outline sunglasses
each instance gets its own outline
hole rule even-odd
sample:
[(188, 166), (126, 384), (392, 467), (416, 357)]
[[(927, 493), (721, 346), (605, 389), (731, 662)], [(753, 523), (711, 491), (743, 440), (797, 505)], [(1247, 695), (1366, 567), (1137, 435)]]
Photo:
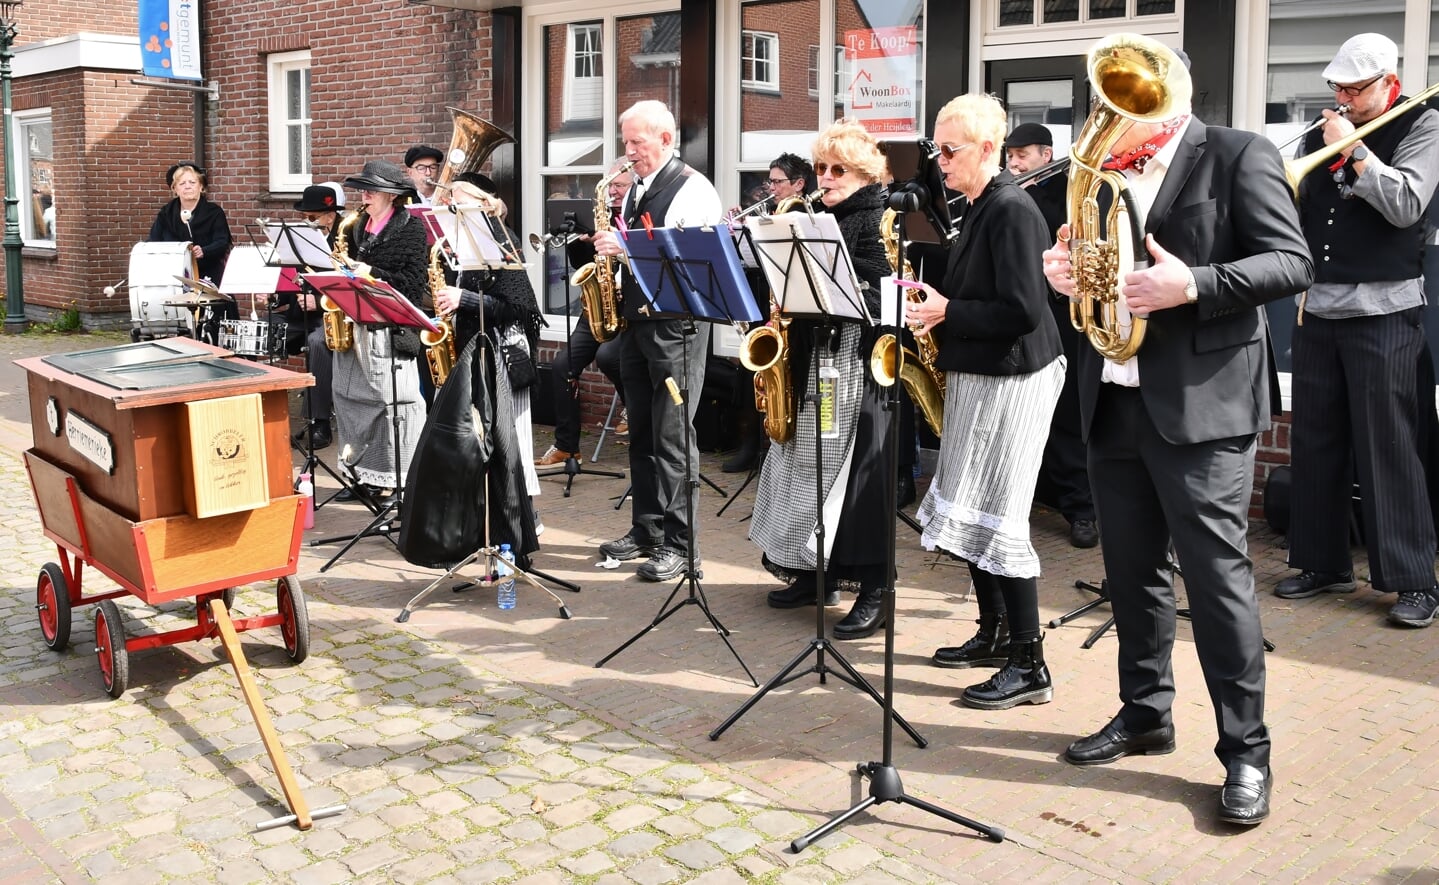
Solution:
[(822, 162), (815, 162), (813, 166), (817, 177), (823, 176), (827, 173), (831, 174), (836, 179), (844, 177), (848, 171), (847, 167), (839, 164), (830, 164)]
[(1382, 73), (1360, 85), (1352, 86), (1343, 86), (1331, 80), (1326, 81), (1327, 87), (1333, 92), (1342, 94), (1349, 97), (1357, 97), (1375, 83), (1383, 78), (1386, 75)]
[(947, 160), (952, 160), (962, 151), (968, 148), (974, 147), (975, 143), (967, 143), (959, 145), (954, 145), (945, 143), (938, 146), (941, 155)]

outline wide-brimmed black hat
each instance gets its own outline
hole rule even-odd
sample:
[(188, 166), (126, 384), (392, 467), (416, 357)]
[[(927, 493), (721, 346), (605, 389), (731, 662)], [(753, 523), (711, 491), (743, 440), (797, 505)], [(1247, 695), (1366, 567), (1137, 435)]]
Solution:
[(389, 160), (376, 159), (367, 162), (359, 175), (349, 177), (344, 180), (345, 186), (365, 191), (372, 191), (402, 195), (412, 192), (412, 186), (403, 168)]
[(335, 190), (326, 185), (312, 185), (305, 188), (299, 201), (294, 204), (294, 209), (303, 212), (336, 212), (342, 209), (343, 205), (337, 198)]

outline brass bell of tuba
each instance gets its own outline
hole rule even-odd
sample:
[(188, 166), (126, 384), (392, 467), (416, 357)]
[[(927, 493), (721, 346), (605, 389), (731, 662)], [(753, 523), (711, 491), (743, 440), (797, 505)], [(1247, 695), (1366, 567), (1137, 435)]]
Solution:
[(514, 143), (516, 139), (495, 125), (473, 114), (454, 107), (448, 107), (452, 120), (452, 134), (450, 146), (446, 152), (444, 162), (435, 179), (436, 190), (447, 190), (459, 174), (477, 172), (495, 149), (507, 143)]
[[(1187, 69), (1175, 52), (1155, 39), (1132, 33), (1118, 33), (1097, 42), (1087, 55), (1088, 78), (1099, 102), (1084, 124), (1071, 151), (1070, 179), (1067, 192), (1067, 216), (1070, 227), (1069, 247), (1076, 292), (1070, 306), (1072, 324), (1104, 358), (1121, 364), (1137, 353), (1144, 339), (1146, 319), (1135, 316), (1126, 332), (1119, 314), (1119, 214), (1125, 214), (1132, 233), (1135, 270), (1150, 264), (1144, 247), (1143, 220), (1130, 198), (1123, 174), (1101, 168), (1117, 139), (1134, 123), (1160, 123), (1188, 110), (1193, 86)], [(1101, 227), (1099, 196), (1102, 187), (1111, 188), (1114, 198)], [(1109, 233), (1109, 239), (1101, 238), (1101, 230)]]

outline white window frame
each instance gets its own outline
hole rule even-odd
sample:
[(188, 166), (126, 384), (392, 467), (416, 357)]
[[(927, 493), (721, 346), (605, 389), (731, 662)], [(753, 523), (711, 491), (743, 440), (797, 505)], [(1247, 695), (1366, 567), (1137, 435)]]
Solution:
[[(588, 21), (572, 23), (567, 27), (566, 72), (564, 88), (565, 119), (591, 119), (604, 114), (604, 94), (603, 79), (605, 59), (605, 31), (603, 22)], [(581, 56), (576, 37), (581, 31), (593, 34), (591, 45), (595, 48), (584, 52), (592, 72), (588, 77), (579, 77), (574, 70)], [(582, 102), (580, 91), (593, 94), (593, 98), (586, 96), (582, 101), (587, 104), (593, 103), (598, 110), (598, 115), (592, 114), (587, 107), (582, 114), (579, 108)], [(595, 83), (584, 83), (592, 79)]]
[[(739, 62), (742, 88), (752, 90), (776, 93), (780, 93), (779, 70), (780, 47), (778, 34), (774, 32), (751, 30), (743, 30), (741, 34)], [(762, 64), (766, 69), (768, 76), (745, 78), (744, 73), (747, 66), (757, 75)], [(758, 48), (763, 45), (767, 47), (768, 57), (761, 57)], [(745, 53), (746, 42), (752, 49), (751, 55)]]
[[(312, 155), (310, 140), (312, 136), (310, 111), (312, 83), (303, 96), (304, 116), (292, 118), (288, 115), (287, 101), (288, 97), (287, 80), (291, 72), (311, 70), (311, 52), (308, 49), (267, 55), (266, 62), (268, 89), (267, 121), (269, 154), (268, 161), (269, 188), (273, 192), (299, 192), (312, 183), (310, 164)], [(292, 173), (288, 168), (289, 138), (291, 130), (298, 127), (302, 130), (306, 145), (303, 169)]]
[(56, 248), (56, 241), (51, 230), (51, 237), (43, 238), (23, 237), (25, 230), (34, 230), (33, 203), (29, 198), (31, 191), (31, 181), (28, 142), (23, 136), (26, 125), (47, 119), (51, 125), (52, 151), (54, 142), (54, 118), (51, 108), (46, 108), (12, 112), (12, 119), (16, 126), (12, 147), (13, 156), (9, 159), (15, 172), (15, 185), (18, 201), (19, 219), (23, 245), (51, 249)]
[(1003, 0), (990, 0), (986, 5), (991, 28), (1006, 31), (1023, 28), (1030, 29), (1047, 29), (1070, 28), (1092, 24), (1097, 26), (1121, 23), (1149, 21), (1155, 19), (1165, 19), (1182, 14), (1184, 0), (1175, 0), (1175, 13), (1154, 13), (1141, 16), (1138, 13), (1139, 0), (1126, 0), (1124, 16), (1090, 19), (1090, 0), (1079, 0), (1079, 16), (1077, 20), (1058, 22), (1042, 22), (1044, 0), (1033, 0), (1031, 23), (1015, 25), (1000, 25), (1000, 6)]

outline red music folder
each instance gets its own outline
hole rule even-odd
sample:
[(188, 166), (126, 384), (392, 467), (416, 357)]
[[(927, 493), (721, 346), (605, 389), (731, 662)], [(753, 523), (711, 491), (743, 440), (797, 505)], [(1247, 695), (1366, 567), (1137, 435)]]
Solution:
[(351, 319), (362, 324), (384, 324), (418, 328), (437, 334), (441, 331), (431, 319), (395, 289), (383, 281), (356, 277), (341, 271), (303, 274), (304, 279), (323, 295), (329, 297)]

